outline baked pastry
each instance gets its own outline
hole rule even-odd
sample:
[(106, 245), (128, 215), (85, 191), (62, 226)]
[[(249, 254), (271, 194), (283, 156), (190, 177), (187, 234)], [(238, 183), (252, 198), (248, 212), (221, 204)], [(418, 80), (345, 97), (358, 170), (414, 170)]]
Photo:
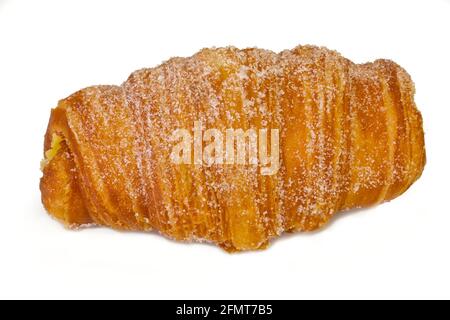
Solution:
[[(406, 71), (392, 61), (379, 59), (373, 63), (357, 65), (333, 51), (313, 46), (300, 46), (280, 53), (257, 49), (216, 48), (203, 50), (189, 58), (174, 58), (155, 68), (136, 70), (122, 86), (96, 86), (84, 89), (61, 101), (52, 111), (45, 139), (45, 158), (42, 163), (43, 176), (40, 184), (43, 204), (50, 214), (71, 228), (94, 224), (121, 230), (155, 230), (175, 240), (203, 240), (215, 243), (229, 251), (235, 251), (265, 248), (271, 239), (285, 232), (308, 231), (322, 227), (337, 211), (372, 206), (399, 196), (419, 178), (425, 165), (424, 137), (421, 116), (414, 103), (414, 85)], [(232, 128), (246, 130), (255, 129), (257, 133), (278, 132), (279, 141), (271, 140), (266, 147), (279, 146), (279, 166), (269, 174), (262, 174), (263, 163), (249, 161), (245, 163), (211, 162), (175, 163), (173, 134), (178, 128), (192, 133), (199, 124), (205, 128), (215, 128), (216, 133)], [(189, 148), (183, 159), (193, 159)]]

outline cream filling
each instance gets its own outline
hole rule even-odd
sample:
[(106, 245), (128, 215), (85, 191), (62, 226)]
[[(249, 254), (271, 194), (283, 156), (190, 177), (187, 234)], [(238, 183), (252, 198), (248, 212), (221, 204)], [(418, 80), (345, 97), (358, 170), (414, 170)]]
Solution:
[(64, 139), (55, 133), (53, 133), (52, 137), (51, 148), (45, 152), (45, 157), (41, 162), (40, 164), (41, 168), (41, 172), (47, 166), (56, 155), (61, 148), (61, 143)]

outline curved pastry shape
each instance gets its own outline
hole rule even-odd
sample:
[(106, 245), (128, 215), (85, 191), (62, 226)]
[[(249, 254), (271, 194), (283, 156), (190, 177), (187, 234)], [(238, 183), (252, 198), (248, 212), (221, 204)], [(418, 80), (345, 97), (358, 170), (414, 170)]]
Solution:
[[(189, 58), (174, 58), (155, 68), (136, 70), (122, 86), (97, 86), (84, 89), (61, 101), (52, 112), (45, 140), (45, 157), (41, 182), (42, 201), (49, 213), (71, 228), (90, 224), (102, 225), (121, 230), (156, 230), (168, 237), (178, 240), (206, 240), (217, 244), (229, 251), (248, 250), (266, 248), (270, 239), (286, 232), (314, 230), (322, 226), (337, 212), (351, 208), (372, 206), (392, 199), (405, 192), (422, 173), (425, 163), (424, 137), (421, 116), (414, 103), (414, 86), (408, 73), (392, 61), (378, 60), (373, 63), (357, 65), (328, 49), (310, 46), (301, 46), (277, 54), (267, 50), (229, 48), (205, 49)], [(261, 175), (256, 165), (207, 165), (174, 164), (171, 160), (171, 135), (176, 128), (192, 128), (195, 121), (201, 121), (204, 127), (222, 130), (229, 128), (279, 128), (280, 168), (275, 175)]]

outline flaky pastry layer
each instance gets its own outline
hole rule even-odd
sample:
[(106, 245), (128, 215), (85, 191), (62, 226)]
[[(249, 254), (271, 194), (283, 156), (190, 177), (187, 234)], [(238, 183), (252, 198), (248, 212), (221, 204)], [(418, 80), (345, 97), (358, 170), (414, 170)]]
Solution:
[[(42, 200), (49, 213), (71, 227), (95, 224), (122, 230), (155, 230), (175, 240), (203, 240), (215, 243), (229, 251), (248, 250), (266, 248), (270, 239), (287, 232), (314, 230), (322, 226), (337, 212), (352, 208), (372, 206), (394, 198), (406, 191), (420, 176), (425, 164), (425, 150), (421, 116), (414, 103), (414, 86), (407, 72), (392, 61), (378, 60), (373, 63), (357, 65), (328, 49), (310, 46), (301, 46), (277, 54), (267, 50), (226, 48), (204, 49), (190, 58), (174, 58), (155, 68), (136, 70), (122, 86), (97, 86), (84, 89), (61, 101), (52, 112), (45, 140), (45, 154), (41, 184)], [(184, 164), (178, 166), (170, 161), (171, 144), (168, 139), (175, 128), (192, 128), (193, 122), (200, 119), (207, 128), (276, 128), (280, 130), (280, 168), (277, 174), (270, 176), (261, 175), (256, 166), (230, 165), (197, 166)]]

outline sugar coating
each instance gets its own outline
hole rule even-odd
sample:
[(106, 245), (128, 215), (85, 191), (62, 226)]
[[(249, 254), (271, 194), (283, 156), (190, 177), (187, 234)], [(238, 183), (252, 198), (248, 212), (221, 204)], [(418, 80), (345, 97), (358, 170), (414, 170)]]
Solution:
[[(100, 86), (87, 88), (62, 101), (58, 107), (65, 110), (67, 132), (62, 132), (74, 157), (85, 206), (96, 224), (129, 230), (156, 230), (169, 237), (179, 240), (215, 242), (229, 251), (265, 248), (270, 239), (286, 232), (315, 230), (325, 224), (334, 213), (351, 208), (371, 206), (394, 198), (404, 192), (422, 173), (425, 157), (421, 116), (414, 103), (414, 86), (408, 74), (396, 64), (387, 60), (378, 60), (373, 63), (357, 65), (328, 49), (311, 46), (300, 46), (280, 53), (254, 48), (240, 50), (233, 47), (204, 49), (190, 58), (172, 58), (158, 67), (135, 71), (122, 86)], [(273, 176), (261, 176), (257, 166), (227, 165), (176, 165), (169, 160), (172, 149), (171, 135), (176, 128), (192, 128), (194, 121), (201, 121), (204, 128), (280, 129), (280, 170)]]

